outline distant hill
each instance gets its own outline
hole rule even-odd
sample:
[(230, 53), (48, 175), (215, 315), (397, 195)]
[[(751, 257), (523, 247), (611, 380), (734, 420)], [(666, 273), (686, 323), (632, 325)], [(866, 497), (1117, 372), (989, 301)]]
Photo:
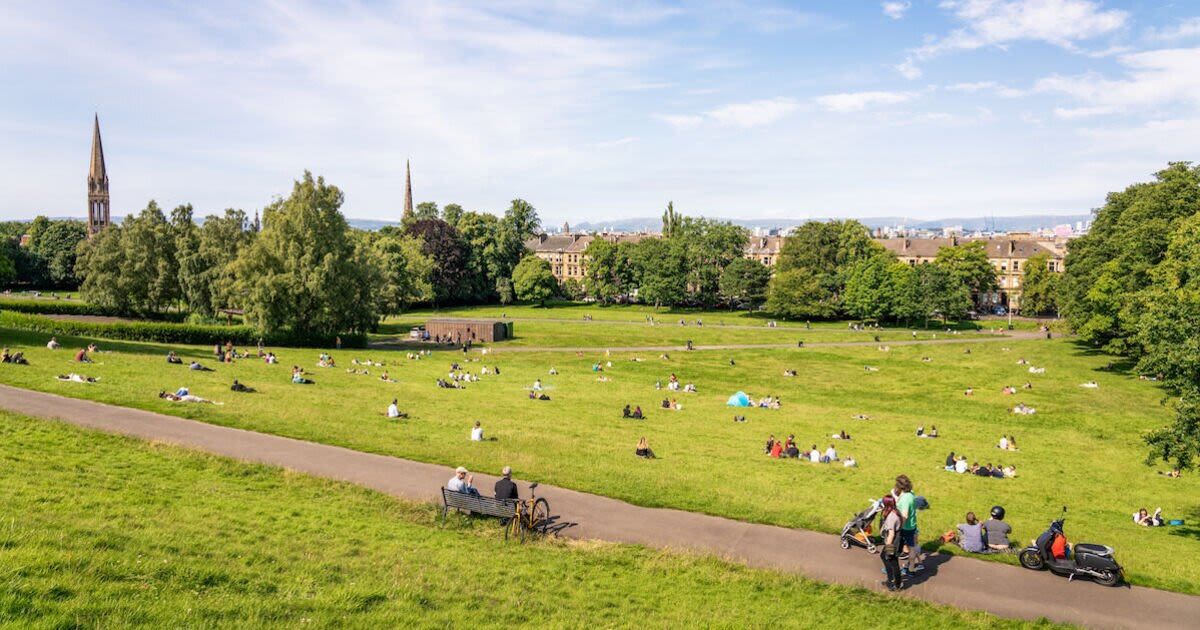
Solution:
[[(1034, 215), (999, 217), (965, 217), (928, 220), (900, 217), (874, 217), (857, 219), (870, 228), (902, 225), (913, 229), (938, 229), (943, 227), (960, 226), (965, 230), (1014, 231), (1028, 231), (1087, 220), (1093, 217), (1089, 214), (1071, 215)], [(657, 217), (646, 217), (604, 221), (594, 221), (572, 224), (572, 230), (589, 232), (610, 231), (630, 232), (649, 231), (655, 232), (661, 230), (661, 219)], [(766, 229), (791, 227), (812, 220), (829, 220), (828, 218), (814, 219), (742, 219), (717, 217), (718, 220), (725, 220), (751, 229), (758, 228)]]

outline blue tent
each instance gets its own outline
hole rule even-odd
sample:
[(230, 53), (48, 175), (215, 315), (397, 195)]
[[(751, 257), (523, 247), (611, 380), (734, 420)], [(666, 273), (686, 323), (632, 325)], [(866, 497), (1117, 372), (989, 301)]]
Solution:
[(751, 402), (748, 396), (743, 391), (739, 391), (728, 399), (727, 406), (740, 407), (751, 407)]

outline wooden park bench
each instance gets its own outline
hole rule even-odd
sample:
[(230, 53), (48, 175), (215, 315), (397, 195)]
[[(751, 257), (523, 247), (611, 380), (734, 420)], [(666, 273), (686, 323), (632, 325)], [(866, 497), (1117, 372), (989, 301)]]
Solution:
[(505, 519), (511, 519), (516, 513), (516, 501), (500, 499), (454, 491), (443, 487), (441, 490), (443, 498), (442, 523), (444, 525), (447, 514), (450, 509), (456, 509), (460, 511)]

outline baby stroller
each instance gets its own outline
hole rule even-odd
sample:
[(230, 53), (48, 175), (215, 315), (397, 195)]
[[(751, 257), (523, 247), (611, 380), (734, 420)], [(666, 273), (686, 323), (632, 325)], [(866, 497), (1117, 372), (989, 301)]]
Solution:
[(840, 537), (842, 549), (849, 549), (852, 544), (865, 548), (870, 553), (876, 553), (878, 549), (871, 537), (873, 521), (882, 508), (882, 500), (874, 499), (868, 508), (858, 513), (843, 527)]

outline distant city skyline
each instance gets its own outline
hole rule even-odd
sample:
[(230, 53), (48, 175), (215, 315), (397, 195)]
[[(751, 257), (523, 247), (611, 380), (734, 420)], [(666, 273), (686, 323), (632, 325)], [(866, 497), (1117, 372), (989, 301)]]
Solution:
[(684, 214), (789, 221), (820, 217), (937, 219), (956, 216), (1081, 215), (1103, 203), (1105, 193), (1148, 178), (1169, 161), (1192, 159), (1200, 137), (1200, 6), (1088, 0), (941, 0), (806, 4), (714, 0), (709, 2), (440, 3), (394, 2), (335, 5), (214, 2), (192, 5), (48, 3), (0, 6), (0, 75), (11, 97), (0, 101), (0, 219), (29, 218), (38, 214), (86, 218), (86, 188), (94, 112), (101, 118), (113, 216), (135, 213), (152, 198), (165, 208), (191, 202), (200, 216), (236, 207), (251, 213), (287, 192), (306, 168), (345, 190), (347, 217), (397, 221), (403, 209), (406, 161), (412, 160), (413, 199), (499, 213), (517, 196), (534, 203), (546, 225), (656, 216), (670, 199)]

